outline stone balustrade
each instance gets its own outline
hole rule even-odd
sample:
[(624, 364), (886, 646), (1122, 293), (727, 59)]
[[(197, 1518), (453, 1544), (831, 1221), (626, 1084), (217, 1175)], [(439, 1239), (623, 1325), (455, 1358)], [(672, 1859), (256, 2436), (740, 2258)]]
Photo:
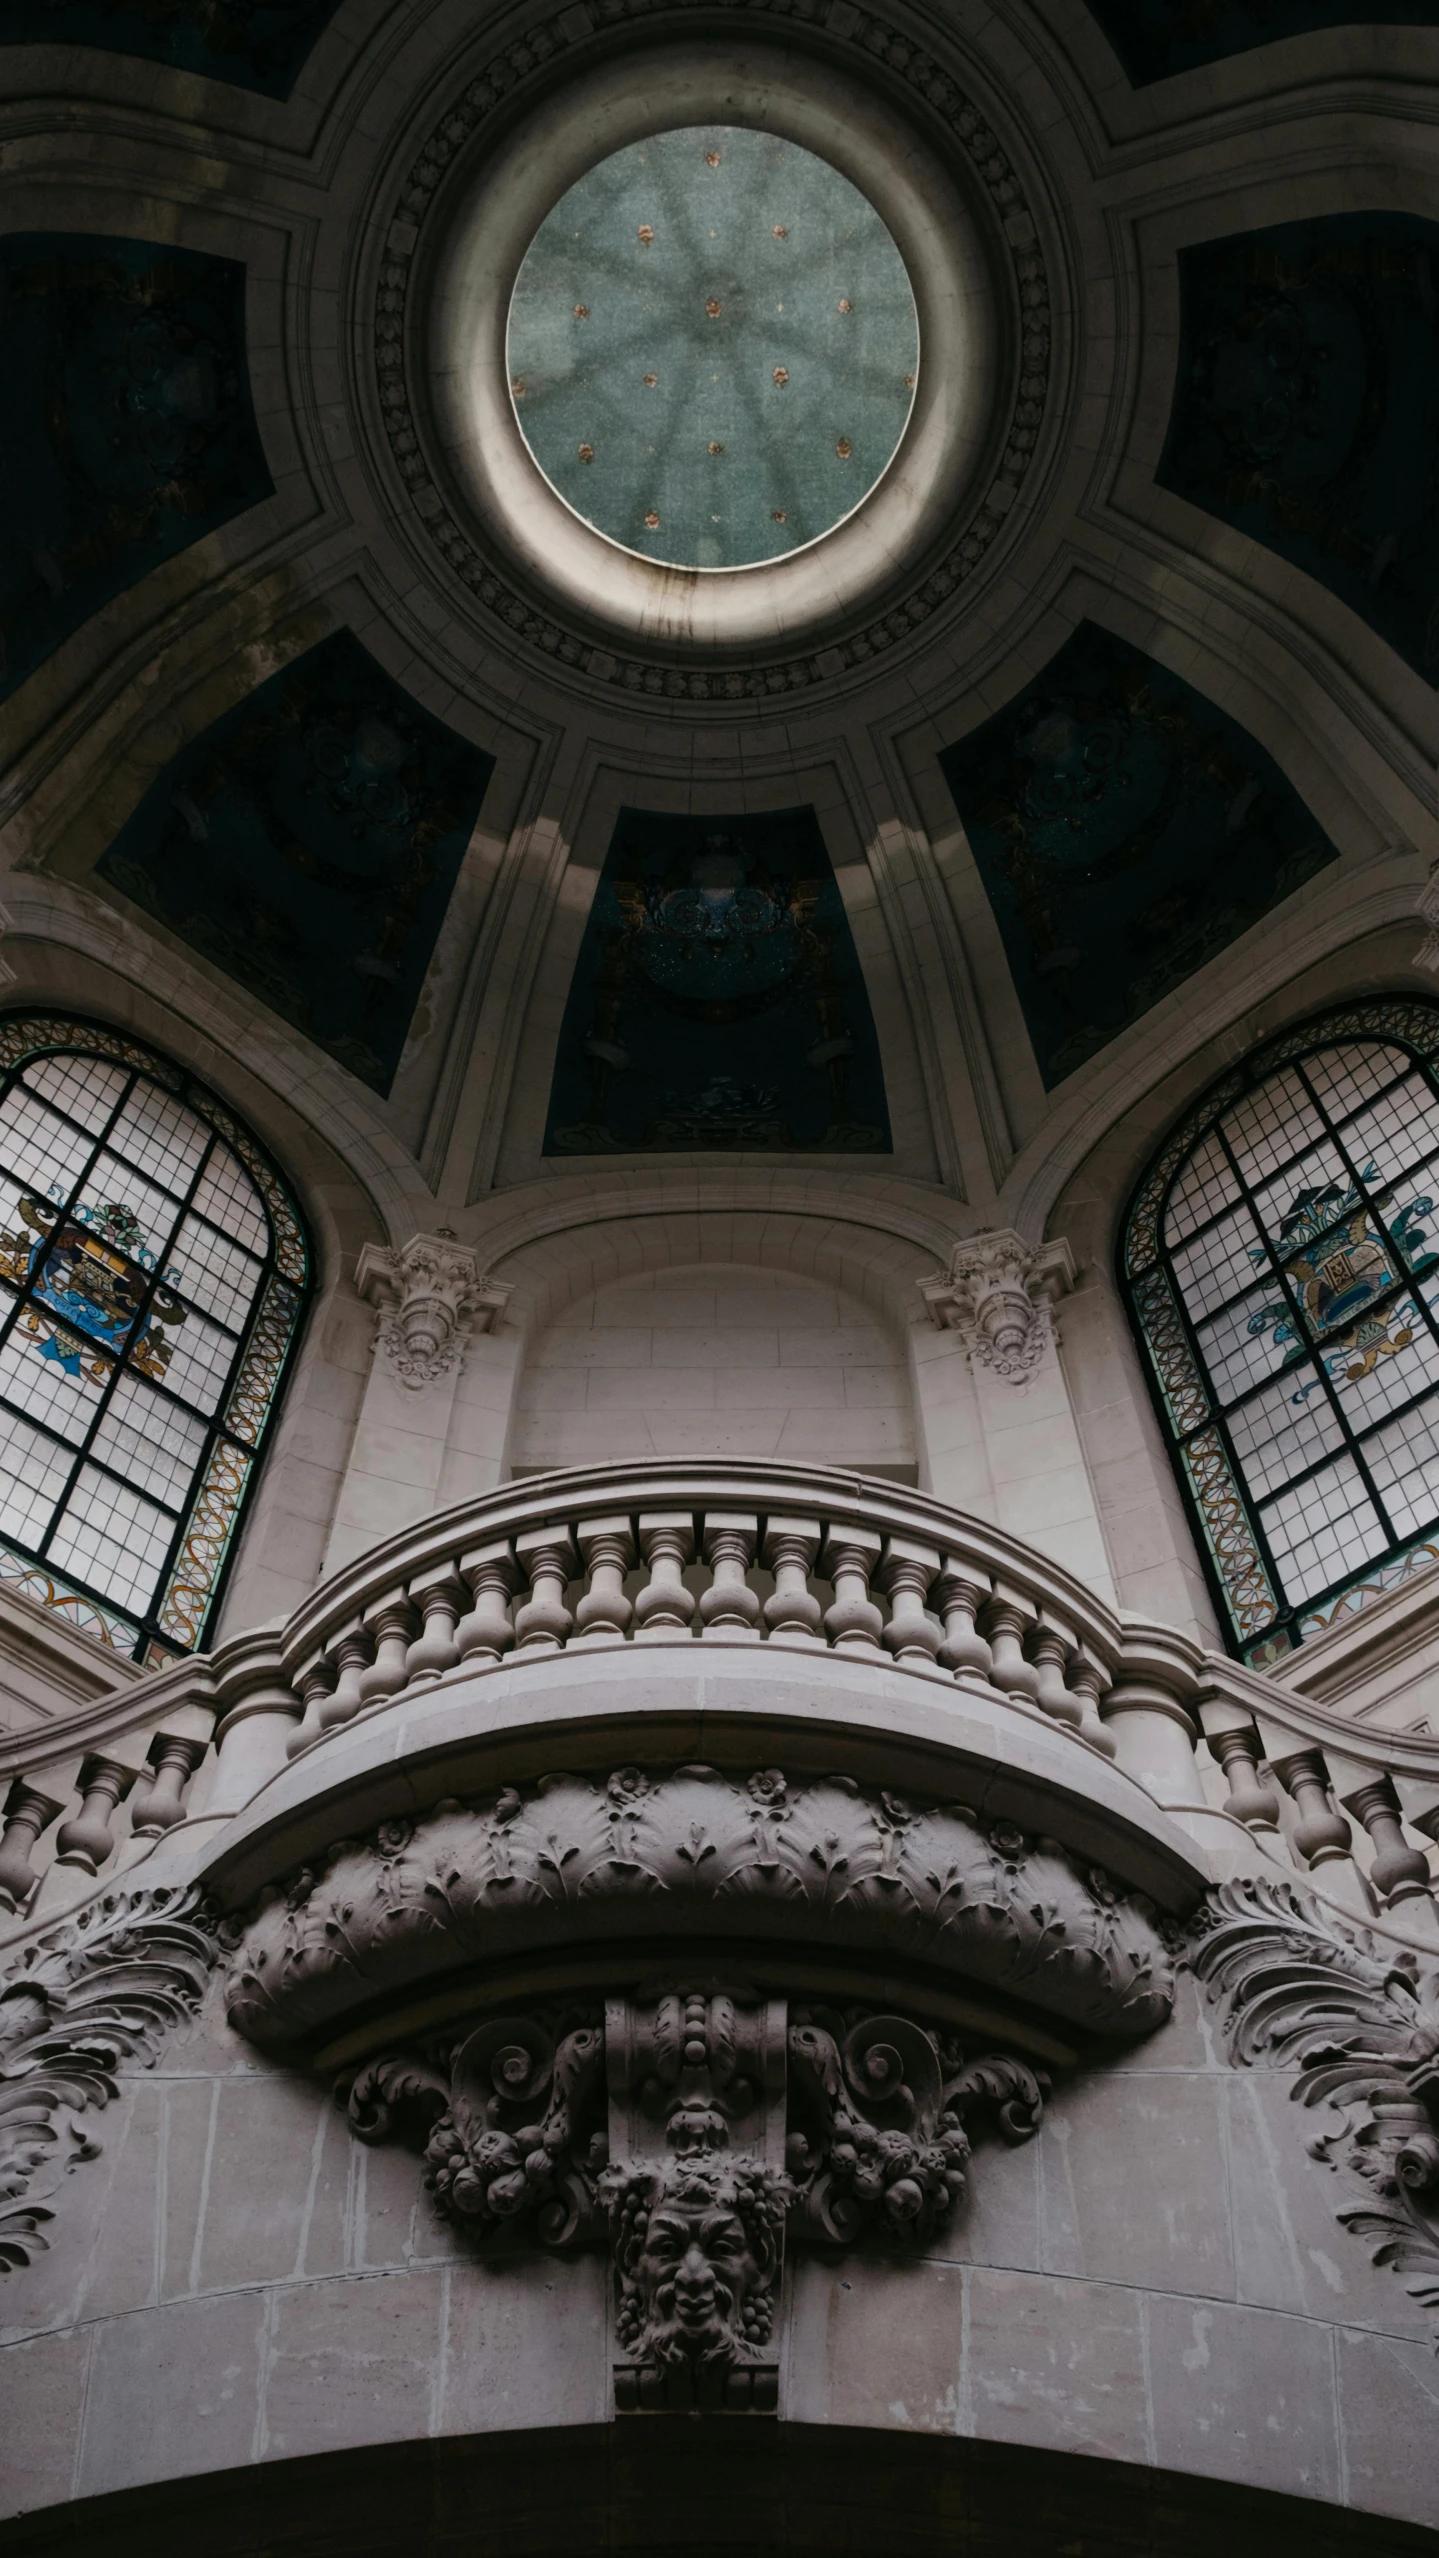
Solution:
[(1114, 1762), (1222, 1868), (1257, 1860), (1308, 1873), (1327, 1898), (1427, 1942), (1439, 1942), (1432, 1881), (1439, 1833), (1439, 1740), (1363, 1727), (1157, 1624), (1111, 1611), (1072, 1576), (1001, 1532), (906, 1489), (822, 1469), (676, 1460), (530, 1478), (394, 1537), (321, 1586), (286, 1624), (228, 1639), (213, 1654), (174, 1664), (46, 1739), (0, 1746), (5, 1818), (0, 1844), (0, 1907), (11, 1929), (46, 1916), (180, 1833), (214, 1836), (272, 1780), (352, 1727), (423, 1695), (622, 1648), (652, 1660), (661, 1647), (714, 1647), (894, 1671), (1015, 1717), (1015, 1726), (1040, 1724), (1072, 1751)]

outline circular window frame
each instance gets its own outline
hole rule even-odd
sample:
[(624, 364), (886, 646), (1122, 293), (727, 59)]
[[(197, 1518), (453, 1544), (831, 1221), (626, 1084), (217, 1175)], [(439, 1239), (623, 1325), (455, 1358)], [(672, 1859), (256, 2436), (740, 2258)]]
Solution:
[[(418, 350), (441, 475), (490, 548), (507, 555), (529, 583), (607, 640), (662, 646), (667, 655), (727, 656), (801, 644), (828, 625), (873, 611), (906, 572), (914, 573), (975, 510), (998, 458), (1013, 402), (1015, 316), (1006, 306), (1003, 258), (992, 251), (970, 199), (911, 124), (829, 61), (758, 42), (736, 66), (733, 48), (699, 39), (620, 57), (591, 68), (531, 110), (480, 168), (459, 179), (424, 283)], [(910, 419), (888, 468), (851, 514), (803, 550), (778, 561), (716, 571), (663, 566), (628, 551), (584, 522), (545, 480), (522, 437), (509, 392), (505, 337), (514, 282), (537, 227), (575, 179), (625, 145), (678, 125), (721, 122), (775, 132), (826, 159), (865, 194), (894, 237), (916, 301), (922, 358)]]

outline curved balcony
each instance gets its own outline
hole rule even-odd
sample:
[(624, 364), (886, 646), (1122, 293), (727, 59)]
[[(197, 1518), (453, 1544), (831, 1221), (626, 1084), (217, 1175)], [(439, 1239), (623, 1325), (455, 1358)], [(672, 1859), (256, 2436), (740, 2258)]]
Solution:
[(199, 1874), (232, 1907), (339, 1835), (461, 1795), (606, 1760), (767, 1762), (948, 1799), (1051, 1838), (1174, 1912), (1189, 1908), (1208, 1880), (1256, 1862), (1304, 1872), (1340, 1906), (1435, 1941), (1429, 1843), (1439, 1831), (1439, 1742), (1361, 1728), (1163, 1627), (1109, 1610), (1074, 1578), (1002, 1533), (911, 1491), (823, 1469), (677, 1460), (549, 1475), (502, 1488), (385, 1542), (320, 1587), (290, 1619), (150, 1676), (43, 1740), (18, 1738), (0, 1756), (8, 1787), (0, 1889), (12, 1930), (42, 1921), (146, 1857)]

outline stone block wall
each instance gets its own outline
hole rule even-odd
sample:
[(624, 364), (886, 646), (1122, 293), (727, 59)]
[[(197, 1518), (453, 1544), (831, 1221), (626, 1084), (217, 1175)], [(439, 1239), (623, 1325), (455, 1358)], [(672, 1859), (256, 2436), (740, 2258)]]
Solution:
[[(1425, 2314), (1333, 2216), (1357, 2190), (1305, 2152), (1313, 2119), (1292, 2106), (1286, 2073), (1231, 2069), (1194, 1983), (1185, 1977), (1174, 2021), (1129, 2058), (1060, 2076), (1040, 2137), (1015, 2151), (988, 2142), (977, 2154), (967, 2202), (925, 2259), (912, 2265), (860, 2251), (836, 2265), (794, 2256), (782, 2318), (783, 2422), (957, 2437), (1192, 2475), (1425, 2525), (1439, 2509), (1439, 2375)], [(70, 2499), (353, 2448), (607, 2421), (611, 2354), (605, 2277), (598, 2259), (525, 2256), (481, 2265), (431, 2211), (411, 2152), (355, 2144), (326, 2084), (260, 2060), (225, 2029), (215, 1997), (91, 2126), (100, 2150), (60, 2183), (51, 2247), (0, 2289), (0, 2514), (30, 2514)]]

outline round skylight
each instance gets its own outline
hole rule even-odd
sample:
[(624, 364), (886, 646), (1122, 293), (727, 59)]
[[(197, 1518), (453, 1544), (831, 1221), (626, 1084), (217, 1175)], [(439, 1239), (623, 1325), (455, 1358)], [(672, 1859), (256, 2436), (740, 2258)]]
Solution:
[(698, 570), (738, 569), (777, 560), (830, 532), (862, 502), (894, 458), (913, 404), (919, 357), (916, 310), (905, 267), (887, 227), (856, 187), (819, 156), (771, 133), (735, 127), (687, 127), (646, 138), (603, 159), (561, 197), (535, 233), (516, 282), (507, 325), (510, 392), (525, 445), (552, 488), (595, 531), (657, 563)]

